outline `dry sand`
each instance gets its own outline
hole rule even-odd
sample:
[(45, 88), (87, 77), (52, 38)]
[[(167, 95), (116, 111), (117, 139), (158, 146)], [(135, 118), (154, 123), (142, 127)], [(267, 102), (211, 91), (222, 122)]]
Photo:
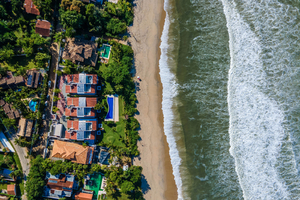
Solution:
[(138, 147), (140, 151), (140, 157), (134, 160), (134, 165), (139, 165), (143, 167), (143, 176), (142, 187), (144, 194), (146, 200), (177, 200), (177, 190), (172, 172), (172, 168), (169, 153), (169, 148), (163, 130), (163, 119), (161, 107), (162, 95), (162, 86), (160, 81), (158, 63), (160, 55), (159, 45), (165, 17), (165, 13), (163, 9), (164, 0), (135, 0), (135, 16), (133, 24), (129, 29), (130, 36), (129, 40), (133, 48), (135, 61), (136, 75), (141, 77), (142, 81), (138, 82), (137, 87), (137, 95), (138, 101), (137, 108), (140, 114), (136, 116), (142, 128), (139, 132), (141, 139), (138, 143)]

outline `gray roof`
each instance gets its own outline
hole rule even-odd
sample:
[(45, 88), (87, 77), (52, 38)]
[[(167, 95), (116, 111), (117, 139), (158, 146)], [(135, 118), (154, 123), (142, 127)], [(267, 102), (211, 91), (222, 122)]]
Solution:
[(109, 164), (108, 162), (109, 156), (110, 158), (109, 152), (103, 151), (101, 151), (100, 154), (99, 163), (107, 165)]

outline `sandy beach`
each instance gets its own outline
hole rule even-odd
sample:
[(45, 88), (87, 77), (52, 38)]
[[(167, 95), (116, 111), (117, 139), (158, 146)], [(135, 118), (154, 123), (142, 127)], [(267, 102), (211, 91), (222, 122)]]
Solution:
[(173, 200), (177, 199), (177, 190), (172, 172), (172, 168), (169, 153), (169, 148), (163, 130), (163, 117), (161, 108), (162, 96), (162, 85), (160, 81), (158, 64), (160, 55), (160, 51), (159, 46), (165, 17), (165, 13), (163, 9), (164, 0), (135, 0), (135, 16), (133, 24), (129, 29), (130, 36), (129, 40), (134, 51), (135, 64), (136, 72), (136, 76), (140, 76), (141, 80), (137, 85), (137, 95), (138, 101), (137, 108), (139, 111), (137, 118), (142, 128), (139, 132), (141, 139), (138, 143), (138, 147), (140, 151), (140, 156), (134, 160), (134, 165), (139, 165), (143, 167), (143, 173), (142, 189), (146, 200), (163, 200), (161, 199)]

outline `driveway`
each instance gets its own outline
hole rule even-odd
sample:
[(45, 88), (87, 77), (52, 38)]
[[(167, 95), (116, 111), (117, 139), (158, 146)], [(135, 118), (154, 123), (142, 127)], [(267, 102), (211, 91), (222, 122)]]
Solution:
[[(25, 173), (24, 180), (24, 186), (25, 186), (28, 174), (29, 174), (30, 168), (30, 159), (26, 158), (27, 154), (27, 152), (26, 148), (20, 146), (15, 144), (16, 133), (12, 128), (9, 133), (8, 130), (6, 133), (13, 146), (17, 153), (20, 160), (23, 171), (24, 175)], [(22, 197), (22, 200), (27, 200), (26, 191), (24, 191), (24, 193)]]

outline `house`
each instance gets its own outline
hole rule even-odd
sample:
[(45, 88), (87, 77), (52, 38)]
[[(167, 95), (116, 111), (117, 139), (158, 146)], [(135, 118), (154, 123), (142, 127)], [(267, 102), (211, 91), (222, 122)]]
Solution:
[(8, 117), (10, 119), (16, 119), (20, 117), (20, 115), (19, 111), (14, 108), (13, 107), (12, 105), (7, 103), (2, 99), (0, 101), (0, 107), (1, 105), (5, 113)]
[(39, 84), (40, 78), (41, 73), (37, 71), (33, 70), (29, 70), (28, 72), (27, 70), (27, 81), (26, 83), (27, 87), (33, 88), (37, 88)]
[(65, 132), (65, 138), (67, 139), (83, 141), (88, 141), (89, 143), (90, 144), (94, 144), (95, 136), (97, 128), (97, 121), (96, 119), (92, 121), (86, 120), (77, 121), (69, 120), (67, 122), (67, 129)]
[(85, 147), (79, 144), (68, 142), (63, 141), (55, 140), (53, 146), (52, 154), (50, 158), (53, 160), (69, 160), (76, 163), (83, 164), (91, 164), (93, 156), (94, 148), (89, 146)]
[(40, 20), (38, 19), (36, 23), (35, 30), (35, 32), (41, 35), (42, 36), (46, 37), (50, 37), (51, 25), (51, 23), (49, 21), (45, 20)]
[(55, 175), (52, 175), (48, 172), (46, 172), (46, 180), (47, 182), (45, 187), (44, 188), (44, 192), (43, 197), (47, 198), (58, 199), (66, 197), (71, 197), (72, 195), (75, 180), (75, 176), (73, 175), (60, 174), (53, 176)]
[(97, 52), (97, 48), (98, 44), (91, 41), (81, 39), (77, 39), (73, 38), (71, 39), (67, 39), (65, 47), (62, 55), (62, 59), (69, 60), (71, 60), (73, 63), (78, 64), (78, 63), (86, 65), (90, 65), (94, 67), (96, 66), (98, 56)]
[(110, 156), (109, 152), (105, 151), (106, 150), (101, 150), (99, 154), (99, 161), (98, 162), (102, 165), (109, 165), (109, 161), (107, 160), (111, 157)]
[(89, 193), (86, 193), (80, 192), (75, 195), (75, 200), (92, 200), (93, 198), (93, 194)]
[(58, 138), (62, 138), (63, 126), (62, 124), (51, 124), (50, 129), (49, 136), (51, 137)]
[(22, 76), (18, 76), (14, 77), (12, 76), (10, 77), (4, 77), (0, 79), (0, 87), (3, 89), (7, 89), (9, 88), (14, 90), (18, 88), (17, 87), (21, 86), (25, 86), (25, 82), (23, 77)]
[(16, 193), (16, 185), (14, 184), (12, 185), (7, 185), (7, 194), (12, 195), (14, 195), (15, 197)]
[(97, 98), (92, 98), (80, 97), (78, 98), (68, 98), (67, 101), (68, 108), (65, 109), (65, 116), (76, 117), (80, 117), (78, 118), (85, 117), (95, 117), (95, 112), (94, 107), (96, 106), (97, 102)]
[(96, 86), (98, 83), (98, 78), (96, 74), (89, 74), (81, 73), (79, 74), (67, 75), (66, 78), (66, 82), (65, 91), (66, 93), (75, 94), (80, 94), (91, 95), (96, 94)]
[(19, 121), (19, 123), (17, 135), (22, 137), (26, 137), (30, 138), (32, 134), (33, 126), (33, 122), (34, 124), (33, 120), (25, 119), (26, 118), (21, 118)]
[(24, 3), (23, 7), (25, 8), (26, 13), (36, 15), (40, 15), (40, 13), (36, 6), (34, 4), (32, 0), (25, 0)]
[(0, 176), (5, 180), (14, 182), (16, 180), (9, 175), (13, 172), (10, 170), (5, 168), (0, 171)]

